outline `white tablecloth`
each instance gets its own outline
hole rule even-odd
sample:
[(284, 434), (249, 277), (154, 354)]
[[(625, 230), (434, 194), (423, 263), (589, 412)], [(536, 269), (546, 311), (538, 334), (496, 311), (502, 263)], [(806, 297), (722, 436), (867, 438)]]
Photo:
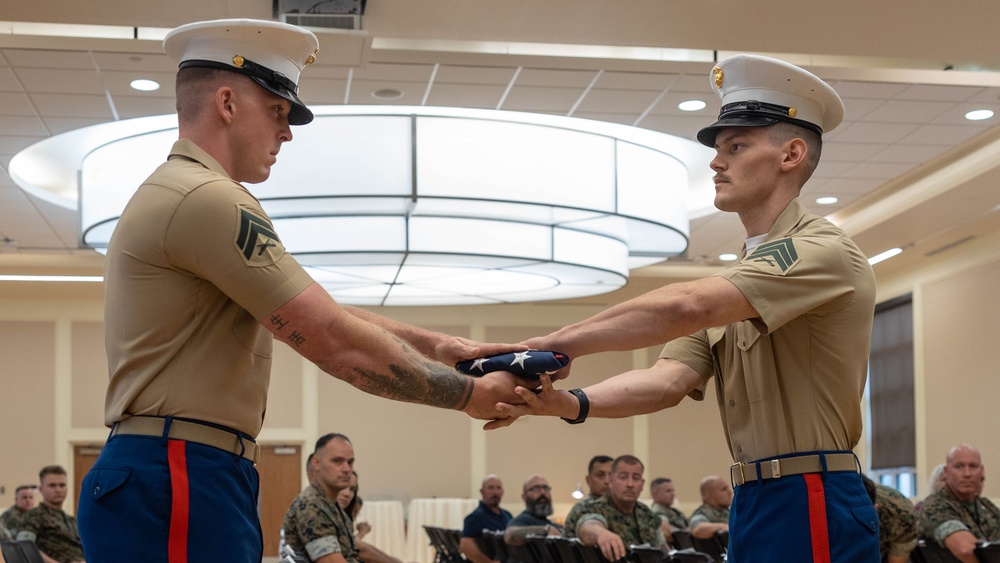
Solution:
[(475, 499), (443, 498), (433, 499), (414, 499), (410, 502), (408, 510), (407, 535), (405, 556), (401, 558), (404, 562), (433, 563), (435, 553), (434, 549), (430, 546), (428, 537), (422, 526), (428, 526), (452, 529), (462, 529), (464, 518), (478, 506), (479, 501)]
[(365, 500), (355, 522), (368, 522), (371, 527), (371, 532), (365, 536), (362, 540), (389, 554), (399, 558), (403, 558), (405, 546), (405, 532), (402, 502), (393, 500), (379, 501), (371, 501)]

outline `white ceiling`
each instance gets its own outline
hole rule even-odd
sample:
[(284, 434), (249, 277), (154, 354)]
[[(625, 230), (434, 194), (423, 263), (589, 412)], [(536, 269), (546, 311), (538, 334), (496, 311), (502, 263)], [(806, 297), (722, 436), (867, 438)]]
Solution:
[[(815, 5), (768, 0), (711, 11), (722, 3), (648, 2), (506, 0), (502, 2), (369, 0), (361, 33), (321, 33), (320, 59), (303, 73), (300, 94), (308, 104), (378, 104), (437, 105), (538, 112), (623, 123), (693, 139), (697, 130), (713, 121), (719, 105), (707, 86), (711, 62), (675, 62), (648, 59), (678, 48), (775, 53), (804, 66), (829, 81), (846, 101), (846, 122), (827, 136), (821, 165), (801, 194), (806, 205), (843, 225), (870, 256), (896, 245), (908, 248), (891, 267), (900, 268), (947, 245), (1000, 232), (999, 159), (994, 144), (1000, 143), (1000, 53), (987, 39), (1000, 22), (1000, 6), (978, 4), (968, 14), (894, 0), (878, 3), (877, 15), (869, 2), (850, 0)], [(13, 154), (47, 137), (92, 124), (173, 112), (173, 63), (163, 54), (158, 41), (38, 37), (0, 34), (0, 196), (0, 242), (0, 273), (79, 271), (99, 274), (101, 258), (78, 247), (74, 214), (26, 195), (12, 183), (5, 170)], [(270, 0), (91, 2), (85, 12), (75, 0), (53, 0), (45, 3), (7, 2), (0, 6), (0, 22), (92, 23), (167, 28), (198, 19), (226, 17), (272, 17)], [(716, 214), (692, 221), (690, 249), (678, 267), (718, 266), (718, 254), (738, 251), (744, 234), (736, 216)], [(565, 45), (611, 47), (599, 56), (564, 56), (557, 49)], [(134, 78), (149, 78), (162, 83), (158, 92), (137, 92), (128, 85)], [(676, 104), (687, 99), (704, 99), (709, 107), (694, 113), (679, 111)], [(992, 109), (998, 116), (976, 123), (963, 118), (972, 109)], [(402, 98), (384, 101), (371, 95), (386, 88), (402, 92)], [(654, 268), (648, 277), (684, 275), (672, 266)], [(837, 196), (836, 206), (815, 205), (818, 196)]]

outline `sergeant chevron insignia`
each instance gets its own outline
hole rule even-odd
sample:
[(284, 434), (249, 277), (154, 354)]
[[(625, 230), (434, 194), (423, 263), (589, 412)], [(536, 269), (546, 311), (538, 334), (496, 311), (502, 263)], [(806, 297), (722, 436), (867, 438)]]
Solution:
[(754, 266), (763, 271), (779, 275), (784, 275), (789, 271), (800, 261), (791, 237), (765, 243), (760, 245), (749, 255), (743, 259), (742, 263)]
[(284, 248), (268, 219), (254, 211), (237, 205), (237, 233), (234, 243), (248, 265), (255, 267), (267, 266), (275, 263), (284, 254)]

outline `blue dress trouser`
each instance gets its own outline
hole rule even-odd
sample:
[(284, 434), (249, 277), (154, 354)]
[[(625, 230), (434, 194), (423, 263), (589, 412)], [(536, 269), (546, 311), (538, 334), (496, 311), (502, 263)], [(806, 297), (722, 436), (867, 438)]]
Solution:
[(262, 536), (257, 509), (259, 478), (253, 463), (241, 457), (207, 445), (178, 440), (120, 434), (110, 438), (93, 467), (82, 482), (77, 518), (86, 560), (92, 563), (260, 563), (263, 553)]
[(880, 563), (880, 552), (877, 513), (856, 472), (828, 472), (802, 475), (791, 475), (769, 480), (749, 482), (736, 487), (730, 514), (730, 540), (727, 563), (785, 562), (790, 563)]

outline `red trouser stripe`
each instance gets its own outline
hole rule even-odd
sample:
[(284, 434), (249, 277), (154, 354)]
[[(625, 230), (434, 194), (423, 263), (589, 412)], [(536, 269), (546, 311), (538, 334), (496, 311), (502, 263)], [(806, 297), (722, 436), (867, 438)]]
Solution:
[(187, 563), (187, 546), (189, 519), (189, 497), (188, 476), (186, 464), (186, 442), (179, 440), (168, 440), (168, 459), (171, 482), (171, 495), (172, 501), (168, 545), (168, 563)]
[(813, 559), (813, 563), (830, 563), (830, 554), (825, 497), (823, 482), (820, 474), (804, 474), (807, 491), (809, 517)]

